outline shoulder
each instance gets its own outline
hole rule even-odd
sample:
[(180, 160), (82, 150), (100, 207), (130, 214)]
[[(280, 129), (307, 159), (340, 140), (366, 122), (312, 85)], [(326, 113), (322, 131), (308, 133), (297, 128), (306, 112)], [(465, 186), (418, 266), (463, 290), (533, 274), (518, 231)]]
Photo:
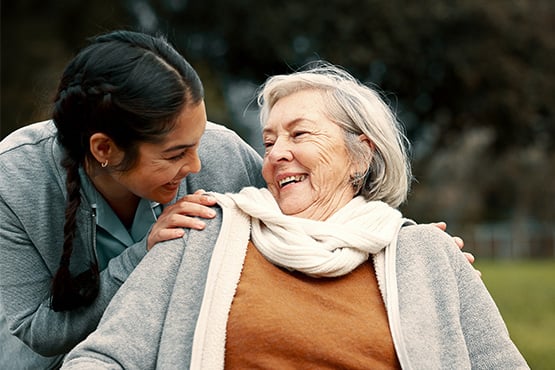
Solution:
[(220, 234), (222, 222), (222, 209), (215, 205), (216, 216), (212, 219), (204, 219), (206, 226), (203, 230), (187, 229), (183, 237), (158, 243), (150, 250), (124, 283), (132, 291), (152, 280), (161, 280), (156, 284), (166, 285), (172, 289), (172, 282), (181, 276), (185, 280), (184, 285), (193, 284), (189, 286), (181, 286), (176, 288), (189, 290), (189, 293), (201, 296), (201, 292), (196, 291), (200, 287), (195, 285), (195, 282), (205, 281), (214, 248)]
[[(400, 233), (397, 246), (396, 267), (399, 289), (403, 291), (405, 296), (415, 300), (415, 294), (422, 297), (439, 294), (446, 297), (457, 292), (457, 287), (461, 280), (465, 280), (471, 273), (471, 267), (451, 237), (446, 233), (434, 226), (425, 224), (403, 227)], [(407, 300), (405, 304), (412, 305)]]
[[(13, 192), (15, 187), (22, 191), (21, 187), (32, 189), (31, 192), (41, 193), (38, 189), (45, 189), (51, 186), (63, 187), (63, 178), (65, 174), (59, 163), (62, 154), (61, 149), (56, 139), (56, 129), (52, 121), (45, 121), (26, 126), (12, 133), (0, 142), (0, 168), (2, 172), (11, 175), (1, 177), (0, 186), (0, 191)], [(37, 183), (37, 179), (42, 180)]]
[(159, 259), (154, 265), (164, 260), (171, 261), (174, 259), (173, 253), (185, 253), (189, 254), (193, 249), (199, 255), (207, 254), (199, 250), (207, 250), (209, 254), (219, 235), (222, 223), (222, 208), (218, 205), (211, 207), (216, 213), (216, 217), (209, 219), (203, 219), (206, 227), (202, 230), (187, 229), (185, 234), (182, 238), (173, 239), (158, 243), (151, 251), (147, 253), (141, 264), (146, 260), (153, 259)]
[(400, 231), (398, 241), (398, 245), (399, 255), (408, 258), (427, 259), (431, 259), (437, 262), (447, 259), (450, 260), (459, 259), (461, 252), (449, 234), (430, 224), (418, 224), (403, 227)]
[(222, 134), (230, 135), (234, 136), (237, 135), (234, 131), (228, 128), (224, 125), (216, 123), (209, 121), (207, 121), (205, 132), (206, 133), (213, 133), (218, 134), (218, 133)]
[(199, 150), (200, 155), (209, 158), (215, 158), (219, 161), (223, 159), (222, 155), (231, 155), (251, 158), (255, 161), (261, 161), (260, 155), (245, 141), (234, 131), (222, 125), (210, 122), (208, 122), (206, 126), (205, 132), (202, 138)]
[(402, 227), (399, 234), (399, 240), (405, 242), (429, 244), (430, 242), (443, 243), (451, 244), (453, 242), (451, 237), (446, 233), (435, 226), (428, 224), (417, 224), (415, 225), (410, 225)]
[(180, 190), (180, 197), (187, 192), (191, 193), (198, 189), (223, 193), (240, 191), (244, 186), (252, 186), (261, 187), (265, 184), (261, 174), (262, 159), (259, 154), (233, 131), (221, 125), (209, 122), (208, 123), (199, 148), (199, 155), (202, 165), (200, 172), (188, 175), (186, 179), (187, 186)]
[(14, 131), (6, 137), (0, 142), (0, 155), (5, 155), (14, 151), (15, 150), (26, 147), (39, 145), (45, 141), (49, 141), (54, 139), (57, 132), (52, 120), (48, 120), (27, 125), (20, 128)]
[(226, 127), (226, 126), (208, 121), (206, 125), (205, 131), (201, 141), (201, 145), (211, 145), (215, 144), (226, 145), (248, 145), (236, 132)]

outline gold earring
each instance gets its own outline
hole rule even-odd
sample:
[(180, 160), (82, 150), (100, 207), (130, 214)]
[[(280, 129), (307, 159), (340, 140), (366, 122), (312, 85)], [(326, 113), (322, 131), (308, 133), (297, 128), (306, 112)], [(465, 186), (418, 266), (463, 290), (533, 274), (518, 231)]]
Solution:
[(105, 168), (105, 166), (106, 168), (108, 164), (108, 160), (107, 160), (101, 164), (101, 167)]

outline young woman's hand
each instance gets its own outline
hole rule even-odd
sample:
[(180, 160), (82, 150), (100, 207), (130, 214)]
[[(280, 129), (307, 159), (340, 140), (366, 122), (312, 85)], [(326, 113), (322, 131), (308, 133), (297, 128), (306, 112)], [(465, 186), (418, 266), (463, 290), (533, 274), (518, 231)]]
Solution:
[[(456, 236), (452, 236), (453, 239), (457, 246), (462, 250), (464, 246), (464, 242), (462, 238)], [(444, 222), (434, 222), (436, 223), (432, 223), (432, 224), (440, 229), (445, 232), (448, 225)], [(463, 250), (463, 254), (469, 262), (469, 263), (473, 264), (475, 262), (475, 258), (471, 253), (465, 252)], [(481, 276), (481, 272), (478, 270), (475, 271)]]
[(165, 208), (156, 221), (151, 230), (147, 239), (147, 250), (150, 250), (156, 243), (167, 240), (179, 238), (183, 236), (185, 232), (184, 228), (203, 230), (206, 224), (198, 218), (214, 218), (216, 213), (209, 207), (216, 204), (216, 198), (206, 194), (204, 190), (197, 190), (195, 193), (184, 196), (173, 204)]

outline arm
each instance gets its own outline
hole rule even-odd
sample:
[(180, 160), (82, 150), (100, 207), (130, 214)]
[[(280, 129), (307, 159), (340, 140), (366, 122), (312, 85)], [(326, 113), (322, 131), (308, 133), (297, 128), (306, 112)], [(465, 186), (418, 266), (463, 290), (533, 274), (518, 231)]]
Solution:
[[(25, 224), (25, 217), (18, 217), (0, 195), (0, 221), (2, 225), (0, 236), (0, 294), (7, 325), (3, 330), (8, 330), (37, 352), (45, 356), (67, 353), (72, 347), (87, 336), (96, 326), (109, 301), (146, 252), (144, 243), (132, 246), (119, 256), (110, 261), (109, 267), (100, 273), (100, 293), (90, 306), (71, 311), (57, 312), (50, 309), (50, 285), (52, 277), (58, 266), (61, 241), (57, 238), (49, 238), (42, 235), (54, 234), (57, 229), (56, 214), (50, 219), (29, 226)], [(77, 271), (83, 271), (92, 257), (92, 247), (77, 242), (72, 260)], [(79, 240), (83, 240), (83, 235), (79, 234)]]
[(511, 339), (509, 333), (496, 304), (479, 277), (469, 265), (459, 258), (459, 268), (457, 272), (458, 280), (458, 288), (460, 299), (460, 306), (461, 324), (473, 369), (483, 369), (501, 368), (508, 369), (529, 369), (528, 365)]
[(182, 240), (176, 240), (157, 247), (149, 254), (145, 258), (114, 297), (98, 327), (88, 338), (73, 349), (66, 358), (63, 369), (132, 369), (155, 368), (163, 324), (175, 281), (176, 273), (180, 264), (184, 248)]
[[(405, 343), (412, 360), (429, 367), (437, 367), (448, 362), (451, 367), (494, 368), (528, 368), (525, 361), (512, 341), (498, 309), (480, 278), (455, 244), (450, 236), (429, 225), (418, 225), (405, 227), (399, 239), (397, 272), (399, 279), (400, 305)], [(422, 351), (427, 351), (427, 356), (421, 357)]]

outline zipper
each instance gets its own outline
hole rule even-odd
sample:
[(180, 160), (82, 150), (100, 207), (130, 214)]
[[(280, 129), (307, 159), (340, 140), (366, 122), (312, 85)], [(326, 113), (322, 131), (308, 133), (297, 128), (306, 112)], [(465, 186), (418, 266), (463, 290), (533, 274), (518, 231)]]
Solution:
[(92, 230), (91, 234), (92, 238), (90, 246), (91, 244), (92, 246), (92, 256), (94, 260), (94, 261), (98, 266), (98, 261), (96, 243), (96, 225), (97, 207), (96, 203), (92, 203), (94, 204), (91, 204), (91, 208)]

